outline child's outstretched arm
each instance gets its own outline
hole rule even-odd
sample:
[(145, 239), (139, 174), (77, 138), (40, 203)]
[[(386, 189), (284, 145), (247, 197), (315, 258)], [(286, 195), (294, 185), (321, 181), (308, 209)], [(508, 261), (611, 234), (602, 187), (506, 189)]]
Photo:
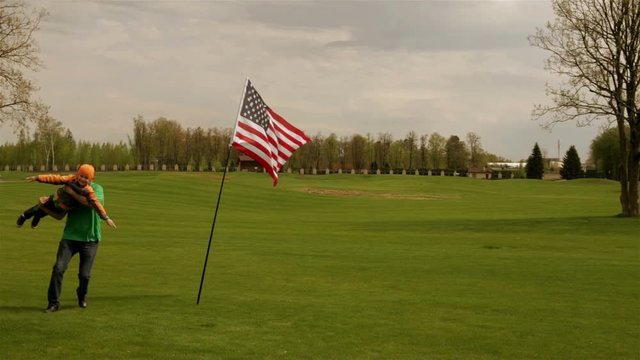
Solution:
[(41, 175), (30, 176), (25, 179), (30, 182), (37, 181), (37, 182), (46, 183), (57, 185), (67, 184), (72, 182), (76, 179), (74, 175), (66, 175), (66, 176), (51, 174)]

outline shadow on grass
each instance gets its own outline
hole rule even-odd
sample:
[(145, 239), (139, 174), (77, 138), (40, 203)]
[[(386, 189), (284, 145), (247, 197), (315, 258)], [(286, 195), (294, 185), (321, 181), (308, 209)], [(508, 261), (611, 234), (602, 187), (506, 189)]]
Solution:
[[(144, 302), (149, 301), (146, 299), (163, 299), (174, 298), (177, 296), (169, 295), (123, 295), (119, 296), (97, 296), (88, 298), (89, 308), (94, 304), (102, 305), (108, 303), (118, 304), (126, 302), (128, 303), (135, 302)], [(43, 306), (19, 305), (0, 305), (0, 313), (6, 312), (19, 313), (43, 312), (46, 307), (46, 301)], [(83, 310), (74, 303), (65, 301), (61, 303), (59, 311), (76, 310)]]

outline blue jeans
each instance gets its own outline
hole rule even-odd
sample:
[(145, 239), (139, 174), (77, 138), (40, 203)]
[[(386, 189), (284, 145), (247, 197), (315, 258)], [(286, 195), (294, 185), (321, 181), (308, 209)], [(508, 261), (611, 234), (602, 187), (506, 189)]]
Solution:
[(48, 302), (50, 305), (54, 304), (58, 305), (62, 289), (63, 276), (72, 258), (76, 253), (80, 253), (79, 274), (78, 272), (79, 285), (76, 291), (78, 298), (84, 299), (88, 291), (88, 285), (94, 260), (97, 254), (99, 242), (87, 242), (62, 239), (59, 244), (56, 260), (52, 270), (48, 291)]

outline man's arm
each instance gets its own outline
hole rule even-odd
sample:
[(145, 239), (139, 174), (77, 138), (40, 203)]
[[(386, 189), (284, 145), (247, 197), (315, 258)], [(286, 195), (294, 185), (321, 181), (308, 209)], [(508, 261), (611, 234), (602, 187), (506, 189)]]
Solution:
[(92, 207), (86, 197), (76, 193), (72, 187), (66, 184), (63, 188), (66, 193), (72, 197), (78, 202), (83, 205), (87, 207)]
[[(87, 197), (76, 193), (72, 187), (68, 185), (64, 185), (64, 191), (70, 195), (81, 204), (84, 206), (89, 207), (97, 211), (110, 227), (117, 228), (117, 227), (114, 221), (106, 215), (106, 212), (96, 197), (94, 193), (92, 193), (94, 200), (94, 204), (91, 203)], [(102, 211), (98, 211), (94, 205), (97, 204)]]

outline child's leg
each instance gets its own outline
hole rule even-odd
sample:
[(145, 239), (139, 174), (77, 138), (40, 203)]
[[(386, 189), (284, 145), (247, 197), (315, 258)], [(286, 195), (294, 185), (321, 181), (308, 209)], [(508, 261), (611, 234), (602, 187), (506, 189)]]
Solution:
[(39, 203), (30, 208), (25, 211), (18, 217), (17, 222), (17, 226), (21, 227), (27, 219), (33, 218), (31, 225), (32, 227), (36, 227), (42, 217), (47, 216), (47, 212), (41, 209), (44, 207), (55, 212), (60, 212), (56, 207), (53, 198), (53, 194), (43, 203)]
[(37, 214), (40, 208), (40, 204), (37, 204), (23, 212), (23, 214), (22, 214), (25, 219), (29, 219)]
[(18, 218), (16, 223), (18, 227), (21, 227), (27, 219), (34, 217), (38, 212), (40, 207), (40, 204), (36, 204), (36, 205), (28, 209), (21, 214)]
[(60, 210), (56, 208), (52, 195), (44, 202), (39, 204), (36, 209), (32, 208), (33, 212), (33, 218), (31, 222), (31, 227), (34, 228), (37, 226), (41, 218), (47, 216), (48, 212), (44, 211), (43, 208), (45, 208), (53, 212), (58, 213)]

